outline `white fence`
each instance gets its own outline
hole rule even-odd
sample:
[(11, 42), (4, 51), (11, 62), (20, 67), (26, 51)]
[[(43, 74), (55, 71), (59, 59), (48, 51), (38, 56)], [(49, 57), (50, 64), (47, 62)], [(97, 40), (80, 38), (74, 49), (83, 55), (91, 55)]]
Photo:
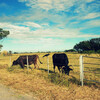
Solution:
[[(90, 73), (90, 71), (85, 71), (84, 68), (85, 68), (84, 65), (85, 64), (98, 65), (100, 69), (100, 64), (95, 63), (91, 62), (93, 63), (85, 62), (84, 59), (86, 57), (87, 58), (100, 59), (99, 57), (93, 57), (84, 56), (80, 56), (80, 79), (82, 87), (84, 84), (84, 80), (93, 82), (100, 83), (99, 81), (92, 80), (88, 80), (84, 78), (84, 73), (86, 72)], [(99, 72), (98, 74), (100, 74)]]

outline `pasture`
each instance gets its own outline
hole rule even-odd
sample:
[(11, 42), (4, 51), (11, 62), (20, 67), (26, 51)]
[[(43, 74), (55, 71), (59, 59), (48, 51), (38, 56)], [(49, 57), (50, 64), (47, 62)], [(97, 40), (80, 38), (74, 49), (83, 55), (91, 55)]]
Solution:
[[(0, 82), (4, 84), (13, 88), (17, 89), (18, 92), (23, 93), (32, 94), (30, 95), (36, 96), (37, 100), (77, 100), (99, 100), (100, 98), (99, 94), (100, 92), (100, 83), (90, 82), (92, 81), (84, 81), (84, 85), (82, 88), (80, 85), (80, 75), (79, 60), (80, 54), (78, 54), (66, 53), (69, 59), (69, 65), (73, 65), (70, 67), (74, 70), (72, 71), (71, 71), (69, 76), (59, 73), (59, 72), (56, 66), (56, 73), (54, 73), (53, 68), (52, 59), (52, 55), (55, 53), (50, 53), (49, 58), (49, 74), (48, 76), (47, 58), (47, 57), (42, 58), (44, 57), (42, 56), (46, 54), (47, 53), (34, 53), (30, 54), (13, 54), (10, 60), (10, 56), (1, 56), (0, 54)], [(20, 55), (31, 55), (33, 54), (37, 54), (43, 64), (39, 64), (39, 69), (34, 69), (34, 65), (32, 63), (31, 68), (32, 66), (33, 70), (29, 69), (28, 72), (26, 67), (24, 70), (19, 67), (21, 66), (14, 66), (11, 68), (9, 67), (13, 61), (17, 59)], [(84, 71), (85, 69), (84, 77), (88, 80), (93, 80), (98, 81), (100, 82), (100, 59), (96, 59), (84, 58), (84, 61), (90, 63), (95, 63), (98, 65), (84, 64)], [(92, 55), (87, 55), (89, 56), (96, 57), (100, 57), (100, 54), (90, 54)], [(83, 56), (87, 56), (86, 54), (83, 54)], [(91, 72), (88, 72), (89, 71)]]

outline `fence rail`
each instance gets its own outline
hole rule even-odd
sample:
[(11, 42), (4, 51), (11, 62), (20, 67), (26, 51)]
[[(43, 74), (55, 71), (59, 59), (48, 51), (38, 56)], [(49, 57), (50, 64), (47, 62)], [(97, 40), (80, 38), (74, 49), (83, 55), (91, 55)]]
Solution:
[(100, 83), (100, 82), (94, 80), (90, 80), (84, 79), (86, 81), (94, 82), (99, 83)]
[(84, 57), (91, 58), (100, 59), (100, 57), (95, 57), (83, 56)]
[(92, 63), (82, 63), (85, 64), (89, 64), (96, 65), (100, 65), (100, 64)]

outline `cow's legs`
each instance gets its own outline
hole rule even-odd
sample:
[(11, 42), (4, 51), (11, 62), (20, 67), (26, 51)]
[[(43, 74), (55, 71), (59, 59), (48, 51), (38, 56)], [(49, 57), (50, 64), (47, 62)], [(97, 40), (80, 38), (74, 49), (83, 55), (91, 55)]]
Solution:
[(54, 73), (55, 71), (55, 64), (54, 67), (53, 66), (54, 69)]
[(39, 70), (39, 65), (37, 63), (37, 67)]
[(36, 64), (34, 64), (34, 70), (36, 68)]
[(20, 67), (24, 69), (24, 65), (22, 59), (19, 63), (19, 65), (22, 66)]
[(32, 71), (32, 69), (29, 64), (29, 67)]
[(60, 66), (58, 66), (59, 73), (60, 71), (61, 73), (60, 69)]
[(20, 65), (22, 69), (23, 68), (24, 70), (24, 64), (21, 63)]

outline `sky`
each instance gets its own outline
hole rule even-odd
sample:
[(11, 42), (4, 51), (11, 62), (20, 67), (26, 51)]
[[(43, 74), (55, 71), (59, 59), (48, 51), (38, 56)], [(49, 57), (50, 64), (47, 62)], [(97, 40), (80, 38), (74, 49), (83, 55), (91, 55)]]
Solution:
[(71, 49), (78, 43), (82, 41), (88, 40), (93, 38), (97, 38), (100, 37), (100, 0), (0, 0), (0, 28), (3, 28), (4, 30), (8, 30), (10, 31), (10, 35), (8, 35), (6, 39), (0, 40), (0, 44), (4, 45), (3, 46), (2, 50), (4, 50), (16, 52), (29, 52), (48, 51), (62, 51), (66, 50)]

